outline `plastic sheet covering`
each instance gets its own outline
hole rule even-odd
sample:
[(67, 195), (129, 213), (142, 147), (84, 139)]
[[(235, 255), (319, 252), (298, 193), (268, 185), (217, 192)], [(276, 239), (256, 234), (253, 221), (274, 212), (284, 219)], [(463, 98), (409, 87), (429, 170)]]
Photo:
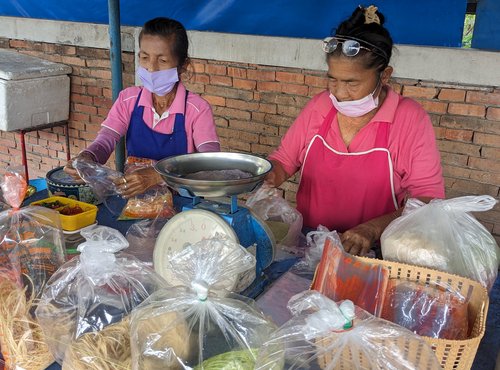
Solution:
[(479, 282), (490, 291), (497, 276), (500, 257), (500, 250), (493, 236), (469, 213), (491, 210), (497, 202), (492, 196), (467, 196), (444, 200), (436, 199), (427, 204), (415, 199), (409, 199), (406, 205), (402, 216), (392, 222), (385, 230), (381, 237), (382, 251), (384, 259), (431, 268), (466, 277)]
[(178, 286), (156, 292), (132, 313), (131, 328), (132, 369), (233, 369), (250, 370), (254, 368), (256, 351), (264, 341), (276, 327), (256, 308), (253, 301), (245, 297), (230, 293), (226, 289), (239, 274), (254, 268), (255, 258), (242, 247), (235, 248), (233, 253), (228, 253), (224, 243), (214, 239), (208, 239), (188, 246), (170, 259), (169, 264)]
[[(87, 334), (101, 332), (113, 324), (117, 325), (125, 319), (132, 309), (142, 302), (153, 292), (162, 287), (166, 286), (164, 280), (151, 269), (133, 257), (120, 251), (127, 247), (128, 243), (119, 231), (105, 226), (97, 226), (81, 232), (86, 241), (77, 248), (82, 253), (65, 264), (50, 279), (44, 291), (36, 311), (36, 316), (47, 338), (51, 350), (56, 360), (60, 363), (65, 359), (66, 352), (74, 350), (73, 345)], [(98, 361), (108, 347), (104, 346), (98, 348), (97, 344), (93, 355), (83, 356), (80, 360), (84, 363), (83, 368), (91, 368), (90, 364)], [(121, 342), (122, 350), (129, 343)], [(73, 363), (76, 357), (72, 353)]]
[(351, 301), (342, 301), (337, 304), (319, 293), (311, 290), (295, 295), (289, 302), (289, 308), (294, 317), (272, 334), (259, 351), (256, 366), (256, 370), (285, 369), (378, 369), (441, 369), (433, 350), (419, 337), (406, 329), (382, 319), (376, 318), (360, 308), (353, 305)]
[[(183, 23), (188, 30), (209, 31), (233, 33), (322, 39), (330, 34), (332, 28), (348, 17), (359, 4), (358, 0), (341, 0), (306, 2), (302, 0), (276, 0), (271, 2), (262, 0), (226, 0), (218, 1), (170, 0), (167, 6), (161, 1), (120, 0), (120, 18), (122, 24), (140, 26), (149, 19), (159, 16), (174, 18)], [(400, 0), (386, 0), (379, 6), (387, 20), (386, 24), (395, 43), (423, 45), (461, 46), (466, 0), (452, 0), (405, 2), (403, 7)], [(58, 0), (46, 0), (42, 2), (33, 0), (5, 0), (0, 3), (0, 14), (2, 15), (108, 24), (107, 3), (100, 0), (88, 0), (84, 2), (62, 2)], [(495, 39), (490, 31), (489, 37)], [(418, 22), (411, 21), (418, 18)]]

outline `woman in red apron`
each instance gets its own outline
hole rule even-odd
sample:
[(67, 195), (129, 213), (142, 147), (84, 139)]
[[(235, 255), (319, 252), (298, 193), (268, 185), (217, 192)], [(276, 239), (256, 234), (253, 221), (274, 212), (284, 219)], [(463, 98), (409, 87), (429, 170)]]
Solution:
[(301, 173), (297, 197), (297, 207), (304, 217), (304, 227), (315, 230), (320, 224), (340, 233), (344, 248), (352, 254), (366, 254), (390, 222), (400, 215), (404, 200), (409, 196), (427, 200), (437, 197), (444, 197), (444, 186), (439, 155), (430, 119), (418, 104), (395, 93), (387, 84), (393, 71), (389, 64), (393, 42), (388, 32), (383, 26), (384, 19), (375, 6), (357, 8), (348, 20), (340, 24), (334, 36), (324, 40), (323, 50), (327, 53), (328, 73), (328, 91), (318, 94), (307, 105), (284, 137), (280, 146), (270, 157), (274, 165), (273, 171), (266, 179), (273, 186), (278, 186), (297, 172)]

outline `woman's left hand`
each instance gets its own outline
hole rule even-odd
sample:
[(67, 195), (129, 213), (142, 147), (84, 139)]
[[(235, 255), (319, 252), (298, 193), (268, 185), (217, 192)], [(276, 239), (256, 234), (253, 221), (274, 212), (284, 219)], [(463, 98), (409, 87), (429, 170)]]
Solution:
[(361, 224), (341, 234), (340, 237), (342, 243), (345, 251), (353, 255), (357, 255), (364, 256), (370, 251), (374, 243), (378, 238), (378, 227), (368, 222), (367, 223)]
[(160, 183), (162, 180), (161, 176), (159, 175), (153, 167), (149, 167), (140, 169), (126, 175), (114, 181), (118, 189), (118, 190), (123, 197), (128, 199), (139, 194), (143, 193), (150, 188)]

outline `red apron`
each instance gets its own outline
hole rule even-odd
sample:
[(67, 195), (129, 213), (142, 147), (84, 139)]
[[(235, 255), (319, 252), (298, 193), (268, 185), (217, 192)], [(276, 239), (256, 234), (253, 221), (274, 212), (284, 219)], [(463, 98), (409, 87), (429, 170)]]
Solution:
[(319, 224), (327, 227), (331, 230), (342, 232), (369, 220), (390, 212), (398, 208), (394, 190), (392, 161), (388, 149), (388, 137), (390, 124), (386, 122), (379, 123), (374, 148), (363, 152), (346, 153), (337, 151), (327, 144), (325, 139), (337, 112), (332, 108), (316, 135), (312, 139), (307, 150), (302, 168), (300, 183), (297, 195), (297, 208), (302, 214), (304, 218), (304, 226), (316, 229)]

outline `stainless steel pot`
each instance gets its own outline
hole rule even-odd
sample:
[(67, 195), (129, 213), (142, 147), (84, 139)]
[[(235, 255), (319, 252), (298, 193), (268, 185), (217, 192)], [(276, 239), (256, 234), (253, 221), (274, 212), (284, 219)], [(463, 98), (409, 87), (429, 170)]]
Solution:
[[(240, 153), (222, 152), (210, 152), (208, 153), (194, 153), (166, 158), (157, 162), (155, 166), (156, 171), (160, 174), (169, 186), (179, 191), (186, 190), (192, 195), (207, 197), (218, 197), (235, 195), (243, 193), (250, 192), (263, 182), (265, 177), (271, 170), (272, 166), (271, 161), (252, 155)], [(202, 171), (217, 171), (219, 170), (240, 170), (251, 174), (251, 177), (232, 180), (198, 180), (186, 178), (186, 176)]]

